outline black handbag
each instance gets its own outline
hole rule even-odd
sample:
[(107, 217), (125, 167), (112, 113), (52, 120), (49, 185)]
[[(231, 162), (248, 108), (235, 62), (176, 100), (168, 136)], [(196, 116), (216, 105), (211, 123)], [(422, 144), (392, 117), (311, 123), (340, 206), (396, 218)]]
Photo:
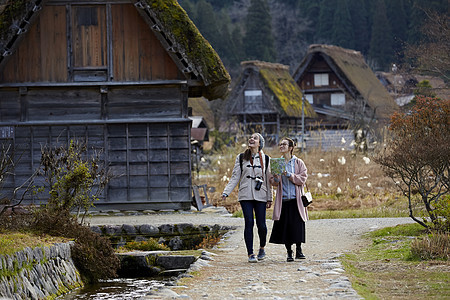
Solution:
[(303, 201), (303, 206), (305, 207), (309, 206), (312, 202), (312, 196), (308, 189), (307, 184), (305, 184), (306, 186), (307, 192), (302, 195), (301, 197), (302, 203)]

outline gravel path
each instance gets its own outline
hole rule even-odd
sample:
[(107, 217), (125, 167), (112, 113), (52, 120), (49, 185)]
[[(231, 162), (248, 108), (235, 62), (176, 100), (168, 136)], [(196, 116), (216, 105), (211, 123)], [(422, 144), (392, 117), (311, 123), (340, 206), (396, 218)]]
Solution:
[[(154, 225), (188, 223), (196, 225), (205, 224), (219, 224), (236, 226), (237, 230), (232, 232), (218, 245), (218, 249), (213, 251), (212, 260), (199, 260), (192, 268), (193, 273), (189, 273), (175, 286), (165, 289), (154, 295), (150, 295), (145, 299), (362, 299), (353, 289), (338, 258), (343, 253), (358, 249), (366, 245), (367, 241), (362, 238), (363, 233), (389, 226), (412, 222), (411, 218), (343, 219), (334, 219), (314, 220), (306, 222), (306, 235), (307, 241), (303, 248), (306, 259), (287, 263), (285, 250), (283, 245), (267, 244), (266, 249), (267, 258), (255, 264), (248, 263), (243, 236), (243, 219), (233, 218), (222, 208), (205, 208), (202, 212), (166, 213), (145, 215), (101, 216), (94, 217), (88, 220), (91, 225), (150, 224)], [(273, 221), (267, 220), (270, 235)], [(255, 249), (257, 249), (258, 238), (255, 238)]]

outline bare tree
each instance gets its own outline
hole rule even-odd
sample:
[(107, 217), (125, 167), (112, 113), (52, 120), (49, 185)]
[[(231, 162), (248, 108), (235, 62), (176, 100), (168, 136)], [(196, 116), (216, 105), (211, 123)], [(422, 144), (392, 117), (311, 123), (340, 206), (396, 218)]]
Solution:
[[(21, 155), (15, 156), (15, 152), (11, 143), (2, 143), (0, 147), (0, 218), (8, 209), (14, 210), (14, 208), (20, 205), (24, 199), (25, 195), (27, 195), (32, 189), (36, 172), (26, 180), (19, 186), (15, 187), (9, 195), (4, 194), (4, 186), (7, 181), (14, 173), (15, 168), (16, 164), (20, 159)], [(18, 198), (19, 192), (21, 192), (20, 198)]]
[(300, 15), (299, 9), (293, 9), (291, 5), (277, 1), (269, 1), (272, 18), (272, 26), (274, 33), (275, 45), (277, 52), (277, 61), (283, 64), (290, 66), (292, 72), (298, 65), (306, 52), (308, 45), (305, 37), (305, 33), (310, 30), (310, 21)]
[(422, 33), (426, 38), (417, 45), (408, 45), (406, 50), (406, 55), (414, 60), (416, 64), (416, 71), (441, 77), (448, 83), (450, 79), (450, 26), (448, 14), (444, 13), (443, 14), (433, 11), (424, 11), (428, 18), (426, 23), (422, 28)]

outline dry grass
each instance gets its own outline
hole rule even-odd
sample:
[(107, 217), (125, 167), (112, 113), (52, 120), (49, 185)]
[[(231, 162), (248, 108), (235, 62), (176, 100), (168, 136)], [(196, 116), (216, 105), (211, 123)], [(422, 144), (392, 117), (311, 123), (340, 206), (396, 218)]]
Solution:
[(430, 235), (414, 240), (411, 245), (411, 250), (412, 254), (424, 260), (441, 259), (449, 261), (450, 259), (450, 235), (446, 233), (435, 233)]
[[(361, 215), (361, 211), (367, 211), (370, 215), (393, 216), (407, 216), (407, 202), (400, 194), (391, 180), (384, 175), (379, 165), (373, 162), (372, 154), (356, 154), (352, 152), (338, 150), (325, 152), (320, 150), (313, 150), (303, 154), (297, 149), (294, 154), (304, 160), (308, 170), (308, 188), (313, 193), (314, 202), (308, 209), (313, 215), (317, 212), (351, 210)], [(221, 199), (221, 194), (231, 175), (237, 153), (244, 152), (245, 148), (238, 142), (236, 146), (226, 148), (222, 153), (216, 153), (208, 156), (199, 176), (194, 175), (194, 184), (207, 184), (209, 188), (208, 197), (213, 204), (226, 207), (232, 214), (241, 208), (237, 201), (237, 187), (223, 203)], [(272, 157), (279, 157), (280, 155), (277, 148), (265, 148), (265, 152)]]

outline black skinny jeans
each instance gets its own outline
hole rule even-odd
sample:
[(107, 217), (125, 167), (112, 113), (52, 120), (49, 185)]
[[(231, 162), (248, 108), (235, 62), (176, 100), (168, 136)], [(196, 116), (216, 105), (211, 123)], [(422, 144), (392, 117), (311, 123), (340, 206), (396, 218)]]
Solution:
[(260, 242), (260, 247), (264, 247), (266, 244), (267, 235), (266, 216), (266, 202), (259, 201), (253, 200), (242, 200), (240, 202), (244, 217), (245, 224), (244, 231), (244, 238), (248, 254), (249, 255), (253, 254), (253, 234), (254, 220), (253, 213), (255, 214), (257, 229), (258, 227), (258, 234)]

